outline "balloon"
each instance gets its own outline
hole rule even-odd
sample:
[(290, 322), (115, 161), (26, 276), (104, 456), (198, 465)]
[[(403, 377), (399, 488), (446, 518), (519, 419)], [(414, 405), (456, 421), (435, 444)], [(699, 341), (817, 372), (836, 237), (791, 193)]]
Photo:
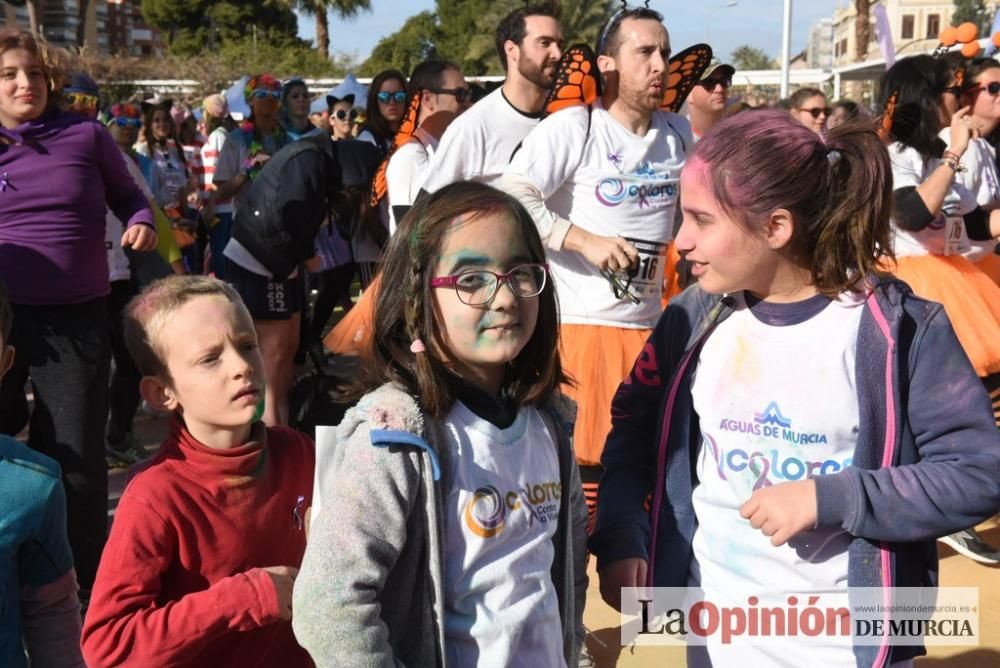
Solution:
[(967, 58), (973, 58), (978, 54), (980, 50), (980, 44), (976, 41), (971, 41), (962, 45), (961, 50), (962, 55)]
[(957, 40), (963, 44), (971, 42), (977, 38), (978, 34), (978, 28), (973, 22), (965, 22), (958, 26), (956, 33)]
[(941, 31), (939, 37), (940, 43), (946, 46), (953, 46), (957, 41), (957, 32), (956, 28), (952, 26), (948, 26)]
[(993, 34), (992, 38), (992, 42), (994, 46), (995, 47), (1000, 48), (1000, 31), (997, 31), (999, 32)]

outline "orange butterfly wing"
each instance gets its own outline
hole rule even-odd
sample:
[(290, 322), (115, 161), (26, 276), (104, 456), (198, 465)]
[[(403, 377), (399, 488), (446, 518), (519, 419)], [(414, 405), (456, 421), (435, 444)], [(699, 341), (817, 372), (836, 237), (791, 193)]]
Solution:
[(369, 205), (374, 208), (378, 206), (387, 193), (387, 187), (386, 172), (389, 161), (397, 149), (409, 141), (417, 128), (420, 107), (423, 91), (417, 91), (410, 103), (399, 129), (395, 135), (393, 145), (380, 163), (373, 180), (369, 201)]
[(670, 59), (669, 64), (667, 84), (661, 107), (664, 111), (679, 112), (686, 98), (712, 60), (712, 48), (706, 44), (696, 44), (682, 51)]
[(578, 44), (566, 50), (558, 66), (554, 84), (547, 97), (543, 108), (545, 116), (568, 107), (591, 103), (602, 94), (601, 80), (596, 63), (596, 59), (590, 47), (584, 44)]

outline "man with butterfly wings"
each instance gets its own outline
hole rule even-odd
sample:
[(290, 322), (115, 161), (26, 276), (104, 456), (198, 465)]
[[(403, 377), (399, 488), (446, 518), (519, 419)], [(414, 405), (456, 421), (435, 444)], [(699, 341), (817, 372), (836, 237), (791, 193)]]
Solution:
[(599, 38), (597, 60), (586, 46), (573, 47), (564, 58), (558, 85), (548, 107), (559, 110), (546, 117), (525, 139), (499, 185), (521, 200), (533, 215), (546, 242), (551, 272), (557, 283), (560, 306), (562, 363), (579, 385), (564, 390), (577, 401), (578, 411), (573, 441), (593, 521), (600, 459), (610, 426), (611, 400), (621, 381), (626, 378), (660, 314), (665, 252), (678, 203), (678, 177), (693, 143), (689, 121), (673, 111), (710, 61), (711, 49), (701, 44), (679, 55), (694, 54), (694, 59), (675, 70), (670, 57), (669, 37), (659, 13), (648, 8), (623, 7), (607, 22)]

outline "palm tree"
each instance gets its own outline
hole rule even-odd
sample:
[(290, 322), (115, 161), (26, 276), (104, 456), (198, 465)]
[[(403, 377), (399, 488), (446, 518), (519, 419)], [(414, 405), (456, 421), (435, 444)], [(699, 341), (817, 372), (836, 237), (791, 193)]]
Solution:
[(316, 38), (317, 50), (325, 57), (329, 57), (329, 29), (327, 12), (332, 10), (342, 19), (353, 17), (361, 11), (370, 11), (371, 7), (370, 0), (299, 0), (299, 7), (305, 13), (315, 17), (316, 27)]
[(870, 22), (870, 0), (855, 0), (856, 17), (855, 24), (856, 54), (855, 52), (856, 61), (860, 62), (865, 60), (867, 55), (871, 27)]

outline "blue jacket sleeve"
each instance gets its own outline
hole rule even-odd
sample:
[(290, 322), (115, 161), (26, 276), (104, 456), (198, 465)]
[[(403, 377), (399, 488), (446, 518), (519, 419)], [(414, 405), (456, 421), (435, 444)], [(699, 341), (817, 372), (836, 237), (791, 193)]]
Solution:
[(818, 526), (839, 526), (854, 535), (874, 540), (903, 541), (930, 540), (976, 524), (1000, 511), (1000, 432), (996, 427), (989, 397), (967, 358), (941, 306), (917, 333), (909, 360), (910, 387), (903, 406), (920, 458), (916, 463), (873, 470), (851, 467), (837, 474), (817, 477)]
[(598, 514), (595, 530), (589, 542), (590, 549), (598, 558), (598, 568), (621, 559), (633, 557), (647, 558), (650, 529), (650, 517), (646, 507), (647, 499), (655, 483), (657, 450), (663, 403), (673, 371), (683, 352), (690, 329), (686, 314), (680, 307), (668, 306), (634, 364), (629, 376), (619, 387), (612, 401), (611, 416), (612, 426), (605, 445), (601, 462), (604, 469), (598, 491)]

